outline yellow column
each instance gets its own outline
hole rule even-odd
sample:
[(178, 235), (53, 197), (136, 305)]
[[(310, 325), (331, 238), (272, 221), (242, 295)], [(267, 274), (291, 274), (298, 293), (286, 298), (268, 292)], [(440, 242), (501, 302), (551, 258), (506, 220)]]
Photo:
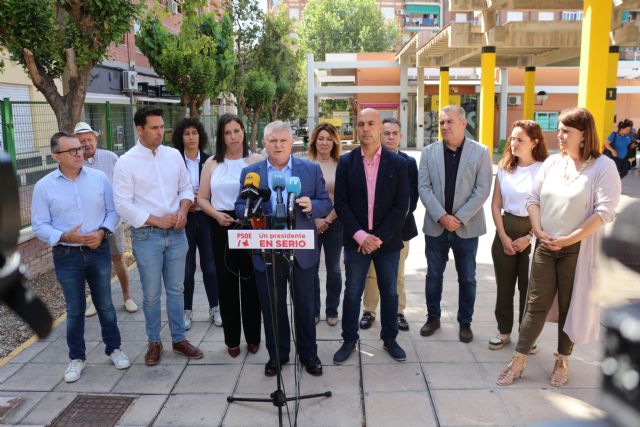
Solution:
[(481, 56), (481, 81), (480, 104), (480, 115), (479, 142), (487, 146), (489, 150), (490, 156), (493, 156), (494, 123), (495, 105), (495, 80), (496, 52), (495, 46), (483, 46)]
[(525, 68), (525, 75), (524, 80), (525, 84), (524, 89), (523, 114), (523, 120), (534, 120), (535, 81), (535, 67), (529, 67), (529, 66)]
[(417, 67), (417, 81), (416, 112), (417, 133), (416, 136), (416, 149), (421, 150), (424, 146), (424, 67)]
[[(449, 67), (440, 67), (439, 93), (439, 110), (448, 105), (449, 105)], [(441, 139), (441, 131), (439, 127), (438, 132), (438, 138)]]
[(606, 138), (613, 130), (617, 129), (614, 122), (615, 110), (615, 104), (617, 96), (617, 75), (619, 56), (619, 46), (609, 46), (608, 65), (608, 72), (605, 107), (605, 112), (604, 133), (600, 135), (602, 139)]
[(612, 10), (612, 2), (599, 0), (584, 0), (584, 5), (582, 27), (580, 69), (578, 107), (585, 107), (593, 114), (598, 135), (601, 140), (607, 136), (606, 129), (605, 99), (607, 95), (608, 70), (608, 61), (603, 61), (607, 56), (609, 48), (609, 34), (611, 26)]

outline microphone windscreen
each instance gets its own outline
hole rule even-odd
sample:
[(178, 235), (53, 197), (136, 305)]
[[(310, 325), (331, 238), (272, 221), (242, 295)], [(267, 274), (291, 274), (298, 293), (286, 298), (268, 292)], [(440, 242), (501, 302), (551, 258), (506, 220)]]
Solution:
[(292, 177), (288, 179), (286, 188), (287, 192), (287, 193), (291, 194), (292, 193), (296, 195), (296, 197), (300, 195), (301, 191), (301, 182), (299, 178), (300, 177), (293, 176)]
[(244, 186), (253, 186), (257, 188), (259, 187), (260, 181), (260, 175), (254, 172), (250, 172), (245, 176)]
[(279, 172), (275, 172), (271, 174), (270, 179), (270, 184), (271, 189), (275, 190), (278, 188), (285, 189), (286, 185), (286, 181), (285, 176), (283, 173)]
[(270, 199), (271, 197), (271, 193), (272, 193), (270, 189), (266, 187), (262, 187), (258, 189), (259, 197), (264, 201), (266, 201)]

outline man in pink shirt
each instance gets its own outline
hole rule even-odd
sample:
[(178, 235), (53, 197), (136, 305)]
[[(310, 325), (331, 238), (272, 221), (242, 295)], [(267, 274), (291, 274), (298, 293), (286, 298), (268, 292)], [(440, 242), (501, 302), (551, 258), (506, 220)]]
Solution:
[(398, 333), (397, 314), (398, 299), (396, 284), (399, 256), (403, 246), (401, 230), (409, 208), (409, 184), (407, 163), (401, 156), (384, 148), (381, 143), (382, 128), (380, 115), (375, 109), (362, 109), (357, 121), (357, 131), (361, 146), (342, 156), (337, 166), (334, 196), (334, 207), (344, 229), (344, 259), (346, 274), (342, 322), (344, 344), (334, 355), (333, 364), (343, 364), (355, 349), (358, 338), (358, 320), (360, 312), (360, 304), (369, 267), (372, 261), (377, 271), (381, 302), (381, 336), (385, 350), (397, 361), (406, 361), (406, 353), (395, 341)]

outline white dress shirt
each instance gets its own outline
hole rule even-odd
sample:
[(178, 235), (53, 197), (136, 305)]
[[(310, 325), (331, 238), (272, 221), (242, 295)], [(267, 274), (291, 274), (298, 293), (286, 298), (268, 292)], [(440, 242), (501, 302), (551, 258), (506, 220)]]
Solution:
[(156, 150), (155, 155), (139, 142), (118, 160), (114, 172), (114, 195), (116, 210), (125, 222), (136, 228), (144, 226), (150, 215), (161, 217), (178, 212), (181, 200), (195, 200), (191, 182), (182, 156), (179, 151), (173, 148), (160, 145)]
[(194, 192), (197, 192), (199, 190), (200, 170), (200, 152), (199, 150), (197, 156), (195, 160), (191, 160), (191, 159), (187, 157), (186, 152), (184, 155), (186, 166), (193, 189)]

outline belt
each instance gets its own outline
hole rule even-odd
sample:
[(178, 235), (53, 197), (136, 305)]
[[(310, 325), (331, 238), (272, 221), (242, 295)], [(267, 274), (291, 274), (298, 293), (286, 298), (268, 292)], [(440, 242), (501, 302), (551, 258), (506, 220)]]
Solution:
[(73, 250), (84, 251), (92, 250), (89, 246), (83, 245), (79, 246), (75, 246), (59, 244), (60, 245), (56, 245), (56, 247), (61, 248)]

